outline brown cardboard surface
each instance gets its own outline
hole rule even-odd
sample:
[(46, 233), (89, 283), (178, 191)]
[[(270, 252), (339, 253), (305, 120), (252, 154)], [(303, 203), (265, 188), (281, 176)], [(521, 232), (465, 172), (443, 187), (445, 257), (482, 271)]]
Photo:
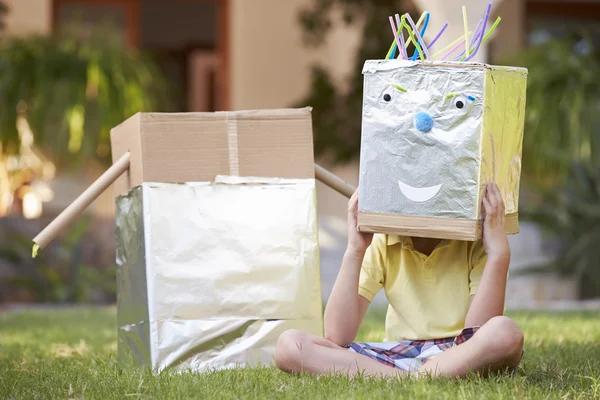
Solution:
[[(142, 144), (143, 182), (187, 182), (212, 180), (216, 174), (229, 174), (227, 128), (225, 118), (203, 114), (189, 113), (174, 114), (142, 114), (141, 130)], [(134, 182), (134, 187), (142, 182)]]
[(311, 108), (205, 113), (139, 113), (112, 130), (111, 135), (114, 160), (127, 151), (132, 152), (130, 173), (115, 184), (115, 195), (125, 194), (132, 188), (144, 182), (188, 182), (213, 180), (216, 175), (231, 175), (294, 178), (314, 178), (314, 165)]
[[(358, 215), (358, 230), (361, 232), (391, 234), (403, 236), (426, 237), (455, 240), (474, 241), (478, 240), (482, 238), (482, 220), (474, 220), (432, 217), (391, 214), (367, 213), (361, 211)], [(515, 234), (519, 233), (519, 222), (517, 213), (506, 215), (505, 228), (507, 234)]]
[(481, 236), (481, 223), (475, 220), (418, 216), (391, 214), (370, 213), (360, 212), (358, 215), (358, 229), (362, 232), (390, 234), (394, 235), (418, 237), (428, 237), (442, 239), (473, 241), (478, 240)]
[[(241, 119), (237, 121), (238, 140), (239, 174), (246, 176), (277, 176), (287, 178), (314, 178), (314, 165), (311, 118), (274, 119)], [(272, 166), (277, 166), (275, 170)]]
[(141, 159), (142, 153), (141, 148), (140, 125), (140, 120), (141, 114), (137, 113), (119, 125), (112, 129), (110, 133), (111, 137), (112, 156), (113, 164), (125, 154), (130, 151), (131, 155), (129, 169), (116, 180), (113, 187), (116, 196), (127, 193), (132, 186), (132, 182), (141, 182), (143, 179), (143, 175)]

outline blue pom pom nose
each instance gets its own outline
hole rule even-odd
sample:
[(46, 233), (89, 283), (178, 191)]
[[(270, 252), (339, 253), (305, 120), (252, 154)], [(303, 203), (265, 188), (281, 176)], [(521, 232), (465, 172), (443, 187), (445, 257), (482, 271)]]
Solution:
[(428, 132), (432, 129), (433, 125), (433, 119), (428, 113), (424, 112), (418, 112), (415, 116), (415, 126), (419, 131), (424, 132)]

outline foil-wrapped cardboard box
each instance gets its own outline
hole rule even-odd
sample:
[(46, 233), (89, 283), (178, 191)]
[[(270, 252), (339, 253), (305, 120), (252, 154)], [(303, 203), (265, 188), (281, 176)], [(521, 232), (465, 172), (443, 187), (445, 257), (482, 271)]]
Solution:
[(286, 329), (296, 328), (322, 336), (322, 304), (320, 282), (311, 109), (306, 108), (206, 113), (138, 113), (111, 131), (112, 152), (115, 162), (128, 154), (130, 167), (115, 182), (116, 201), (117, 251), (118, 352), (121, 362), (150, 366), (157, 371), (164, 369), (203, 371), (241, 366), (271, 365), (278, 336)]
[(218, 177), (214, 183), (144, 183), (117, 199), (117, 261), (119, 358), (159, 370), (170, 367), (182, 370), (202, 371), (243, 366), (268, 365), (272, 363), (275, 345), (280, 334), (287, 329), (299, 329), (322, 336), (322, 304), (319, 274), (315, 183), (314, 179), (299, 179)]
[(482, 236), (481, 200), (486, 184), (497, 183), (505, 201), (507, 234), (519, 232), (518, 213), (527, 69), (466, 62), (409, 61), (397, 60), (369, 60), (364, 65), (364, 90), (360, 163), (358, 229), (367, 232), (475, 241)]

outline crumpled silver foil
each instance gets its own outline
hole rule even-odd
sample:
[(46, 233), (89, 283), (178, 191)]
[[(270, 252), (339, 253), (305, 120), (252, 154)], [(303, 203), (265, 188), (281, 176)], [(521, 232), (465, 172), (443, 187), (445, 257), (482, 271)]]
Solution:
[[(360, 194), (359, 211), (381, 213), (473, 219), (477, 218), (478, 183), (479, 179), (480, 139), (483, 120), (486, 69), (414, 62), (403, 60), (366, 61), (363, 69), (364, 77), (364, 91), (360, 164)], [(429, 132), (423, 132), (417, 129), (415, 120), (417, 112), (427, 112), (434, 124)], [(396, 88), (392, 84), (401, 86), (405, 91)], [(457, 107), (457, 101), (462, 102), (462, 108)], [(459, 93), (455, 97), (447, 98), (454, 93)]]
[(116, 200), (119, 359), (124, 362), (150, 366), (157, 371), (167, 368), (198, 371), (245, 366), (267, 365), (272, 363), (275, 345), (280, 334), (287, 329), (300, 329), (318, 335), (323, 333), (318, 241), (315, 181), (311, 179), (298, 180), (262, 178), (218, 177), (213, 183), (145, 183)]

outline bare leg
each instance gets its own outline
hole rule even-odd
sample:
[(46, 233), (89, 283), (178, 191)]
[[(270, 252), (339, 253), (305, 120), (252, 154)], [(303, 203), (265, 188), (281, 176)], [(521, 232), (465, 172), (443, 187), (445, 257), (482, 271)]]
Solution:
[(471, 373), (485, 374), (497, 372), (504, 369), (517, 366), (521, 358), (524, 339), (523, 334), (515, 322), (507, 317), (502, 316), (492, 318), (476, 332), (470, 340), (438, 355), (422, 366), (418, 372), (432, 376), (463, 377)]
[(405, 375), (406, 372), (383, 364), (363, 355), (358, 354), (341, 347), (326, 339), (296, 330), (290, 330), (283, 333), (278, 341), (275, 352), (275, 361), (277, 366), (284, 371), (291, 373), (309, 372), (316, 375), (320, 374), (341, 373), (351, 376), (362, 374), (374, 376), (396, 376)]
[[(491, 319), (475, 333), (473, 337), (465, 343), (441, 353), (422, 366), (418, 371), (418, 375), (454, 377), (464, 377), (471, 373), (485, 374), (516, 366), (520, 361), (523, 345), (523, 334), (514, 321), (506, 317), (496, 317)], [(387, 366), (363, 355), (357, 354), (339, 346), (328, 340), (296, 330), (291, 330), (283, 333), (279, 339), (275, 353), (275, 362), (280, 369), (292, 373), (308, 372), (313, 374), (344, 373), (352, 376), (360, 374), (383, 376), (405, 376), (407, 372)]]

